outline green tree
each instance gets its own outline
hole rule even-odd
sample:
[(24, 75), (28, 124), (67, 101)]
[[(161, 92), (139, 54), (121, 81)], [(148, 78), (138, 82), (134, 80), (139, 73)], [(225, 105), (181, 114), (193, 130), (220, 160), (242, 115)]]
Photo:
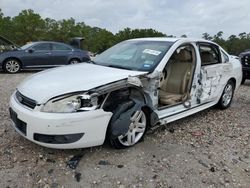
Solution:
[(4, 17), (4, 15), (1, 9), (0, 10), (0, 35), (1, 35), (11, 40), (15, 39), (13, 37), (13, 25), (10, 17)]
[(212, 40), (212, 37), (207, 33), (203, 33), (202, 36), (203, 39), (208, 40)]
[(165, 37), (166, 35), (166, 34), (159, 32), (153, 29), (135, 29), (133, 30), (129, 28), (126, 28), (122, 30), (117, 33), (116, 32), (115, 39), (116, 37), (116, 42), (118, 42), (133, 38), (137, 38), (150, 37)]
[(241, 32), (243, 33), (239, 33), (239, 35), (238, 35), (240, 39), (246, 39), (247, 37), (246, 32)]
[(18, 16), (14, 17), (12, 21), (13, 23), (14, 29), (14, 33), (13, 33), (15, 41), (19, 44), (22, 44), (31, 41), (35, 41), (40, 40), (44, 37), (42, 37), (45, 32), (45, 23), (44, 21), (39, 14), (34, 13), (34, 11), (30, 9), (26, 10), (21, 11)]

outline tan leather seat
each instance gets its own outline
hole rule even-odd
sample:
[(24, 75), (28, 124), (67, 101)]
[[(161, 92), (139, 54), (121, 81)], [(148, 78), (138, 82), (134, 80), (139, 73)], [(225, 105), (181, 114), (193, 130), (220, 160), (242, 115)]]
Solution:
[(159, 94), (160, 103), (164, 105), (171, 105), (184, 100), (187, 98), (188, 86), (191, 77), (192, 61), (192, 57), (191, 52), (185, 49), (182, 49), (179, 53), (175, 53), (168, 64), (166, 70), (167, 68), (167, 74), (166, 79), (162, 82), (161, 87)]

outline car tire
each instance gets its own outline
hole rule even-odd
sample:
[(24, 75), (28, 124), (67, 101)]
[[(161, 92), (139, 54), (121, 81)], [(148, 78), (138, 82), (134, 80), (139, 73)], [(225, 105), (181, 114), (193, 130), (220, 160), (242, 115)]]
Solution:
[(245, 82), (246, 80), (247, 79), (243, 77), (241, 82), (242, 86)]
[[(146, 111), (142, 109), (139, 110), (135, 111), (130, 118), (131, 121), (130, 122), (129, 129), (126, 134), (122, 135), (120, 135), (116, 138), (112, 138), (111, 134), (112, 130), (108, 130), (108, 135), (107, 135), (110, 146), (117, 149), (122, 149), (130, 147), (136, 144), (142, 140), (147, 130), (147, 128), (149, 121), (148, 116)], [(114, 112), (113, 117), (117, 117), (117, 114), (115, 113)], [(118, 114), (118, 116), (122, 115), (123, 114)], [(111, 118), (111, 122), (112, 124), (112, 120)], [(108, 126), (111, 127), (113, 126)]]
[(80, 63), (80, 60), (78, 59), (74, 59), (76, 58), (72, 59), (69, 61), (69, 64), (76, 64)]
[(235, 85), (233, 81), (231, 80), (229, 80), (226, 85), (224, 89), (220, 99), (217, 105), (218, 105), (219, 108), (223, 110), (224, 109), (228, 108), (231, 105), (234, 93)]
[(4, 64), (3, 68), (5, 72), (10, 73), (12, 74), (17, 73), (21, 70), (21, 65), (20, 61), (19, 61), (16, 59), (10, 58), (12, 59), (7, 59), (4, 63)]

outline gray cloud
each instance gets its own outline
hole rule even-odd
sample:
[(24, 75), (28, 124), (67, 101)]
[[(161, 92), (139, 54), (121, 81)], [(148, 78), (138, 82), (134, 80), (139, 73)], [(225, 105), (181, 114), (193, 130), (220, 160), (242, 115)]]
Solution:
[(170, 34), (178, 36), (185, 34), (191, 37), (201, 37), (202, 33), (207, 32), (211, 34), (216, 34), (220, 30), (224, 31), (224, 36), (227, 37), (232, 34), (237, 34), (241, 32), (250, 32), (249, 28), (250, 24), (250, 14), (249, 10), (250, 4), (250, 0), (233, 1), (235, 0), (208, 0), (204, 1), (196, 0), (136, 0), (138, 1), (130, 0), (125, 1), (111, 0), (102, 1), (104, 0), (71, 0), (73, 1), (65, 0), (10, 0), (0, 0), (1, 9), (6, 16), (16, 16), (22, 9), (31, 9), (40, 14), (43, 18), (48, 17), (56, 19), (66, 19), (71, 17), (75, 18), (78, 22), (84, 22), (89, 25), (105, 28), (115, 33), (125, 27), (138, 28), (152, 28), (170, 35)]

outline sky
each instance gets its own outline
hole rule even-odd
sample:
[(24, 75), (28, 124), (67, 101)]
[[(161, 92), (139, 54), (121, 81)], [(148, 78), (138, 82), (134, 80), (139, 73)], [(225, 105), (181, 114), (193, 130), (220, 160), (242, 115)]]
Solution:
[(0, 7), (5, 16), (9, 16), (13, 17), (19, 14), (20, 11), (26, 9), (32, 9), (44, 18), (49, 17), (57, 20), (64, 19), (73, 18), (78, 22), (83, 22), (88, 25), (104, 28), (114, 33), (127, 27), (134, 29), (137, 28), (151, 28), (169, 35), (173, 35), (178, 37), (185, 34), (189, 37), (194, 37), (199, 38), (206, 32), (212, 35), (216, 34), (219, 31), (224, 31), (224, 39), (232, 34), (237, 35), (242, 32), (250, 33), (250, 13), (249, 9), (250, 5), (250, 0), (165, 0), (0, 0)]

